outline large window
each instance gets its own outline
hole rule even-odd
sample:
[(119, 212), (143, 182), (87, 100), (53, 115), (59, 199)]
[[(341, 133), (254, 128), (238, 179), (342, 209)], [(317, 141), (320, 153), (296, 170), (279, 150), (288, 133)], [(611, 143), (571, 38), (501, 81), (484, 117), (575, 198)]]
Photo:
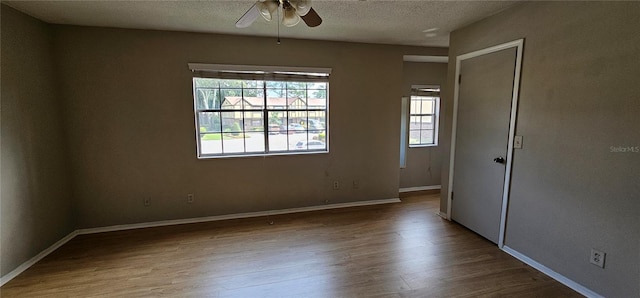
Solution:
[(412, 91), (413, 95), (410, 98), (409, 129), (409, 147), (428, 146), (432, 146), (437, 145), (438, 129), (439, 96), (440, 90), (438, 86), (413, 86)]
[(325, 76), (321, 79), (310, 76), (291, 76), (287, 75), (277, 76), (278, 80), (263, 79), (264, 75), (257, 79), (255, 74), (248, 79), (242, 78), (243, 74), (238, 75), (239, 79), (218, 78), (214, 76), (224, 77), (224, 75), (211, 75), (215, 77), (194, 76), (193, 80), (198, 150), (198, 156), (202, 158), (247, 155), (283, 154), (317, 152), (328, 152), (327, 142), (328, 84)]

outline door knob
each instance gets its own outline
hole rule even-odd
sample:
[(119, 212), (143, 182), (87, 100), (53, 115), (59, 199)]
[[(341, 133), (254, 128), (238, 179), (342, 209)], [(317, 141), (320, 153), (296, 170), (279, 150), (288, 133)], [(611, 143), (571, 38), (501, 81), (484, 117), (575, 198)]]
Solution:
[(501, 156), (496, 158), (495, 158), (492, 160), (496, 163), (504, 164), (505, 163), (505, 159)]

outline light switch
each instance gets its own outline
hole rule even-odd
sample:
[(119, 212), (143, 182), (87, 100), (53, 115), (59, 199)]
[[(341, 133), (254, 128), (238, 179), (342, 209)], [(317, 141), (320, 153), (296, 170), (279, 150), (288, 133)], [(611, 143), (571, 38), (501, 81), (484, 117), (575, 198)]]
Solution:
[(520, 136), (516, 135), (514, 139), (514, 149), (522, 149), (523, 143), (523, 136)]

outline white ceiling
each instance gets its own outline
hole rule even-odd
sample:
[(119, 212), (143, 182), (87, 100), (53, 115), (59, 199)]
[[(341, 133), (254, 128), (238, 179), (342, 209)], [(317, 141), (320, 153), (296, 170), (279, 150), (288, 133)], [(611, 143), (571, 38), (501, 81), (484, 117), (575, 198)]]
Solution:
[[(448, 47), (449, 32), (496, 13), (516, 3), (515, 1), (378, 1), (369, 0), (331, 1), (315, 0), (312, 6), (324, 20), (320, 27), (312, 28), (306, 27), (302, 22), (293, 28), (279, 27), (282, 38), (295, 38), (406, 45)], [(276, 36), (277, 32), (276, 21), (268, 22), (260, 18), (250, 27), (242, 29), (235, 28), (235, 23), (255, 1), (238, 0), (234, 1), (187, 1), (183, 0), (165, 1), (97, 1), (93, 0), (77, 1), (6, 1), (1, 2), (48, 23), (109, 27), (199, 32), (260, 36)]]

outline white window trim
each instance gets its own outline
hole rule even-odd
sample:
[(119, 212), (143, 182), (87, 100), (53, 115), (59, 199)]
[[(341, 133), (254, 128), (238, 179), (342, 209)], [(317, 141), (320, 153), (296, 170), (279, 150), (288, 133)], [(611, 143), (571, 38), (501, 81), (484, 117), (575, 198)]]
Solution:
[(298, 73), (323, 74), (327, 76), (331, 75), (332, 68), (303, 67), (277, 66), (265, 66), (243, 65), (212, 64), (200, 63), (188, 63), (188, 66), (191, 71), (223, 72), (239, 72), (262, 73)]
[[(263, 157), (289, 155), (324, 154), (329, 153), (329, 76), (331, 73), (332, 68), (295, 67), (234, 65), (195, 63), (188, 63), (189, 68), (194, 74), (192, 78), (206, 78), (196, 73), (212, 73), (214, 78), (216, 73), (226, 73), (247, 74), (247, 80), (256, 80), (255, 76), (265, 75), (264, 81), (287, 81), (287, 79), (281, 79), (269, 77), (270, 73), (283, 77), (291, 77), (290, 81), (297, 81), (295, 78), (299, 76), (307, 76), (314, 77), (313, 81), (322, 82), (326, 82), (327, 86), (326, 91), (327, 93), (325, 113), (325, 131), (326, 137), (325, 141), (326, 147), (324, 150), (297, 150), (277, 151), (269, 152), (267, 147), (264, 152), (235, 153), (209, 154), (202, 154), (201, 149), (201, 144), (196, 102), (196, 97), (193, 95), (195, 131), (196, 135), (197, 159), (204, 159), (230, 158), (239, 157)], [(265, 139), (268, 138), (268, 131), (265, 131)]]
[[(438, 147), (439, 143), (439, 134), (440, 112), (440, 104), (441, 96), (439, 95), (435, 101), (434, 110), (434, 129), (433, 144), (408, 144), (408, 148)], [(416, 89), (427, 88), (435, 88), (439, 89), (442, 87), (439, 85), (411, 85), (412, 90)], [(411, 115), (410, 103), (412, 94), (408, 98), (409, 103), (407, 108), (408, 122)], [(410, 129), (411, 128), (407, 127), (406, 134), (410, 134)], [(407, 136), (407, 143), (409, 142), (409, 138)]]
[(408, 138), (409, 107), (410, 97), (402, 97), (401, 106), (401, 125), (400, 130), (401, 134), (400, 143), (400, 169), (406, 168), (406, 164), (408, 144), (409, 141)]
[[(439, 127), (440, 117), (439, 113), (440, 107), (440, 97), (438, 97), (435, 101), (435, 111), (434, 115), (435, 119), (434, 128), (434, 142), (431, 144), (415, 144), (413, 145), (409, 144), (409, 148), (413, 148), (432, 147), (437, 147), (439, 144)], [(410, 116), (410, 111), (409, 114)]]

